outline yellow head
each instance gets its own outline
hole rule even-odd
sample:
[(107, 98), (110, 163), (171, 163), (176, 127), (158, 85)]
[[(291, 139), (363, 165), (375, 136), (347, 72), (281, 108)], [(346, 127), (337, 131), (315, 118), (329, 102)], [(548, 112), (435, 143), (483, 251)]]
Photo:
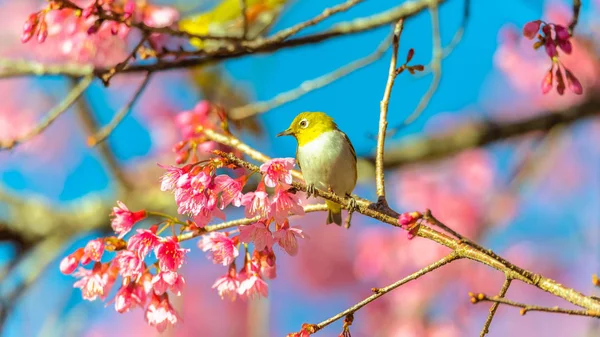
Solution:
[(337, 126), (331, 117), (322, 112), (304, 112), (299, 114), (298, 114), (292, 122), (289, 128), (277, 135), (278, 136), (292, 135), (297, 139), (299, 147), (313, 140), (323, 133), (328, 131), (337, 130)]

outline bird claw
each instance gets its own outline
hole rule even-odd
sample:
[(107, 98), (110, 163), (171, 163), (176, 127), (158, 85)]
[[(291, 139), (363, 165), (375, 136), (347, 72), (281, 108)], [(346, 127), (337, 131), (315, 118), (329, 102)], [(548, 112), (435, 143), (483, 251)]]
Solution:
[(345, 224), (345, 229), (349, 229), (351, 225), (352, 214), (359, 209), (358, 208), (358, 207), (356, 199), (349, 194), (346, 194), (346, 198), (348, 198), (348, 215)]
[(315, 188), (314, 184), (307, 184), (306, 191), (306, 198), (308, 199), (310, 197), (314, 197), (316, 190), (315, 192)]

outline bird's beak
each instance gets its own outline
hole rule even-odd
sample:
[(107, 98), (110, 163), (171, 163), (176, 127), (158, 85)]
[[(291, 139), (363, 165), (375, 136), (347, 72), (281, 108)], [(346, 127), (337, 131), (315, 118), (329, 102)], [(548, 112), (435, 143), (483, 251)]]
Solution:
[(291, 135), (293, 135), (293, 131), (289, 128), (284, 131), (277, 134), (277, 137)]

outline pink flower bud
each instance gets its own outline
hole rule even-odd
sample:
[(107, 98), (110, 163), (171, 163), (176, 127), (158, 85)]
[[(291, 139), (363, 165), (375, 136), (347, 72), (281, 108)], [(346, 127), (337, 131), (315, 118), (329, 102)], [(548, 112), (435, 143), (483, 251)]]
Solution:
[(23, 32), (21, 36), (21, 42), (24, 43), (28, 42), (33, 36), (33, 31), (29, 31), (31, 32)]
[(565, 41), (570, 39), (571, 36), (570, 35), (566, 27), (565, 27), (561, 25), (554, 25), (554, 29), (556, 34), (556, 39)]
[(37, 13), (34, 13), (30, 15), (24, 24), (23, 28), (23, 32), (32, 32), (36, 27), (38, 23), (38, 17)]
[(558, 56), (558, 55), (555, 43), (554, 42), (551, 38), (547, 37), (545, 41), (545, 48), (547, 55), (551, 58)]
[(96, 33), (99, 29), (100, 25), (96, 23), (94, 25), (90, 26), (87, 32), (88, 35), (91, 35)]
[(131, 1), (131, 0), (127, 2), (124, 7), (124, 13), (123, 17), (126, 19), (130, 18), (132, 16), (135, 9), (135, 1)]
[(38, 43), (43, 43), (46, 39), (48, 35), (48, 31), (46, 22), (44, 21), (43, 20), (39, 26), (39, 29), (37, 35), (37, 39)]
[(186, 151), (181, 151), (177, 153), (176, 162), (177, 164), (181, 164), (185, 163), (189, 159), (190, 151), (188, 150)]
[(562, 75), (562, 73), (559, 67), (558, 66), (556, 70), (557, 88), (557, 93), (558, 91), (559, 95), (563, 95), (566, 87), (565, 84), (564, 79)]
[(75, 271), (75, 270), (78, 266), (81, 258), (84, 254), (84, 249), (80, 248), (73, 253), (65, 257), (61, 262), (59, 267), (61, 272), (64, 274), (70, 274)]
[(117, 22), (112, 22), (111, 25), (111, 34), (113, 35), (117, 35), (119, 32), (119, 28), (120, 24)]
[(414, 49), (412, 48), (410, 49), (409, 49), (406, 60), (406, 63), (410, 62), (412, 59), (414, 55)]
[(407, 212), (400, 214), (398, 221), (399, 225), (404, 228), (406, 228), (414, 222), (422, 217), (422, 214), (418, 212)]
[(563, 50), (566, 54), (571, 54), (572, 50), (572, 44), (570, 40), (557, 40), (558, 47)]
[(523, 34), (526, 38), (531, 39), (533, 39), (537, 34), (540, 28), (541, 22), (541, 20), (536, 20), (534, 21), (528, 22), (523, 28)]
[(82, 17), (85, 19), (89, 18), (94, 13), (96, 9), (94, 5), (92, 5), (83, 9), (82, 13)]
[(547, 94), (552, 88), (553, 84), (553, 66), (546, 74), (543, 79), (542, 82), (542, 92), (543, 94)]
[(570, 90), (574, 93), (580, 96), (583, 92), (582, 86), (578, 79), (567, 69), (565, 69), (565, 72), (569, 89)]

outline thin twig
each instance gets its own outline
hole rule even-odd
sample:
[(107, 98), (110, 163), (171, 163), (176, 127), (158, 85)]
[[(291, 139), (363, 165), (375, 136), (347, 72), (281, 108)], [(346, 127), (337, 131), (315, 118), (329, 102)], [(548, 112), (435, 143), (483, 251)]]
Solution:
[(262, 43), (273, 44), (281, 42), (292, 36), (296, 34), (302, 30), (308, 27), (313, 26), (321, 22), (334, 14), (346, 11), (364, 0), (349, 0), (344, 3), (325, 9), (322, 13), (311, 19), (297, 24), (291, 27), (282, 30), (270, 37), (264, 40)]
[(437, 269), (451, 262), (460, 258), (454, 251), (452, 253), (412, 274), (398, 281), (383, 288), (374, 288), (371, 290), (375, 293), (360, 302), (334, 316), (314, 325), (315, 329), (315, 332), (344, 317), (357, 311), (368, 304), (387, 293), (409, 282), (417, 279), (424, 275)]
[[(115, 179), (119, 187), (130, 189), (131, 185), (125, 175), (117, 159), (115, 154), (109, 146), (107, 142), (101, 142), (96, 148), (101, 157), (103, 163)], [(83, 100), (78, 101), (76, 107), (78, 117), (83, 128), (88, 137), (94, 134), (99, 128), (99, 126), (88, 102), (82, 99)]]
[(118, 111), (113, 118), (107, 125), (102, 128), (92, 136), (88, 137), (88, 145), (93, 147), (104, 141), (115, 129), (119, 125), (126, 115), (130, 112), (137, 101), (144, 91), (151, 77), (151, 73), (148, 73), (145, 77), (139, 88), (136, 91), (134, 95), (125, 106)]
[(229, 117), (234, 120), (244, 119), (254, 115), (263, 113), (297, 99), (308, 93), (328, 85), (347, 75), (368, 65), (379, 59), (385, 52), (389, 45), (389, 39), (386, 38), (373, 53), (365, 57), (350, 63), (329, 73), (325, 74), (313, 79), (304, 81), (298, 87), (288, 91), (280, 93), (270, 100), (252, 103), (241, 107), (234, 108), (229, 112)]
[(404, 23), (404, 19), (401, 19), (395, 24), (392, 41), (392, 54), (388, 73), (388, 77), (382, 101), (380, 103), (380, 114), (376, 155), (376, 186), (377, 194), (381, 201), (385, 203), (384, 164), (383, 166), (384, 156), (384, 149), (387, 125), (387, 117), (389, 101), (394, 82), (397, 75), (397, 56), (399, 45)]
[[(444, 59), (450, 55), (462, 40), (468, 24), (470, 16), (470, 0), (464, 0), (463, 15), (461, 23), (459, 27), (455, 33), (451, 41), (448, 45), (444, 46), (442, 52), (442, 59)], [(432, 63), (430, 60), (430, 64), (425, 65), (425, 70), (414, 75), (418, 78), (425, 76), (431, 73)]]
[(425, 109), (439, 86), (442, 74), (442, 65), (443, 51), (441, 43), (441, 39), (438, 7), (436, 2), (432, 2), (430, 8), (432, 32), (432, 39), (433, 43), (432, 50), (432, 59), (430, 63), (430, 68), (433, 74), (433, 77), (430, 86), (425, 94), (421, 99), (414, 111), (406, 118), (400, 127), (408, 125), (415, 121)]
[(568, 27), (569, 34), (572, 36), (573, 35), (575, 26), (577, 25), (580, 13), (581, 4), (581, 0), (573, 0), (573, 4), (572, 8), (573, 12), (573, 16), (571, 21)]
[[(204, 129), (203, 132), (209, 140), (214, 141), (221, 144), (235, 148), (256, 161), (263, 162), (269, 161), (271, 158), (256, 150), (241, 141), (235, 137), (231, 135), (225, 135), (214, 131), (210, 129)], [(303, 177), (301, 173), (296, 170), (292, 170), (292, 175), (297, 179), (303, 181)]]
[[(189, 240), (205, 234), (212, 232), (240, 226), (247, 225), (254, 223), (261, 219), (261, 216), (257, 216), (252, 218), (243, 218), (229, 221), (213, 225), (208, 225), (197, 231), (193, 232), (188, 232), (178, 236), (178, 240), (181, 241)], [(324, 204), (314, 204), (310, 205), (304, 206), (305, 213), (318, 212), (327, 210), (327, 206)]]
[[(480, 334), (480, 337), (484, 337), (488, 332), (489, 334), (489, 328), (497, 310), (499, 303), (495, 302), (496, 303), (493, 303), (490, 309), (489, 314), (485, 322), (482, 330)], [(510, 278), (506, 278), (498, 295), (499, 298), (503, 298), (506, 294), (510, 285), (512, 280)]]
[(493, 302), (498, 304), (502, 304), (515, 307), (521, 308), (520, 313), (521, 315), (525, 315), (528, 311), (535, 311), (551, 313), (555, 313), (571, 315), (591, 317), (600, 318), (600, 311), (594, 310), (577, 310), (567, 309), (561, 308), (557, 306), (553, 307), (545, 307), (533, 305), (529, 305), (522, 303), (516, 302), (503, 298), (496, 296), (490, 297), (484, 294), (472, 294), (471, 300), (473, 303), (486, 302)]
[(105, 86), (108, 86), (111, 78), (118, 73), (125, 69), (131, 59), (135, 59), (137, 53), (143, 45), (148, 39), (148, 35), (145, 34), (138, 43), (122, 62), (119, 63), (100, 76), (100, 78)]
[(56, 119), (70, 108), (91, 84), (94, 76), (88, 75), (81, 80), (75, 85), (61, 102), (48, 112), (44, 119), (37, 124), (33, 129), (21, 136), (8, 140), (0, 141), (0, 150), (8, 149), (9, 150), (20, 144), (29, 140), (40, 134), (50, 126)]
[(242, 19), (242, 38), (244, 41), (247, 37), (249, 24), (248, 20), (247, 11), (247, 5), (246, 0), (238, 0), (240, 5), (240, 12)]

